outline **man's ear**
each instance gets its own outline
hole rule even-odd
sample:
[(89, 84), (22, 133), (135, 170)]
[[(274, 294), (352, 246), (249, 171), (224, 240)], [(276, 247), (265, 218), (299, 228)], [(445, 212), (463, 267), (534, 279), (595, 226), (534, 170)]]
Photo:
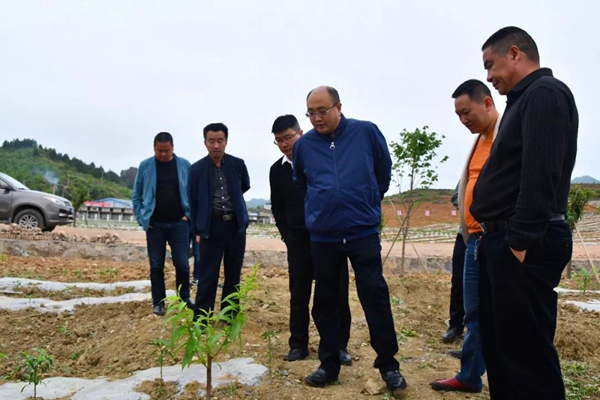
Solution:
[(492, 98), (488, 96), (489, 97), (485, 97), (484, 102), (484, 106), (485, 104), (486, 111), (490, 111), (493, 107), (494, 109), (494, 104)]
[(301, 130), (298, 132), (298, 136), (301, 137), (303, 134), (303, 130)]

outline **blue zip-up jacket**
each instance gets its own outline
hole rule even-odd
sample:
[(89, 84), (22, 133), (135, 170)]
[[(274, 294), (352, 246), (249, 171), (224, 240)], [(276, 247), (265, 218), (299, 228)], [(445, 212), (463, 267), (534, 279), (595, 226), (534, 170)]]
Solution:
[(335, 131), (335, 136), (318, 134), (313, 128), (299, 139), (293, 146), (293, 158), (294, 180), (297, 187), (305, 193), (305, 219), (312, 241), (330, 243), (350, 241), (378, 233), (378, 228), (381, 218), (381, 202), (390, 185), (392, 163), (386, 140), (376, 125), (370, 122), (348, 119), (342, 114), (341, 120)]
[[(156, 159), (154, 156), (142, 161), (139, 166), (134, 183), (132, 198), (134, 213), (138, 224), (142, 226), (144, 231), (148, 231), (149, 227), (150, 219), (153, 214), (156, 203), (156, 186), (157, 182)], [(190, 219), (190, 210), (187, 191), (188, 174), (190, 167), (190, 163), (185, 159), (174, 155), (176, 161), (181, 203), (182, 208), (187, 218)]]
[[(195, 163), (191, 166), (188, 183), (192, 226), (196, 233), (203, 238), (208, 238), (210, 233), (212, 209), (212, 199), (211, 168), (214, 162), (208, 155)], [(237, 219), (239, 232), (244, 232), (249, 224), (249, 220), (246, 205), (243, 194), (250, 189), (250, 181), (247, 169), (243, 160), (225, 153), (221, 167), (225, 175), (231, 198)]]

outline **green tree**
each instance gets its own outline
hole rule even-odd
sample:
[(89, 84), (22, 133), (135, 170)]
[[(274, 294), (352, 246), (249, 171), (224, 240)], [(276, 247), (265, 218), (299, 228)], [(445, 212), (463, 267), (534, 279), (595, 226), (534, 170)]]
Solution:
[(428, 132), (429, 127), (425, 126), (421, 129), (417, 128), (413, 131), (403, 130), (400, 134), (400, 142), (390, 142), (394, 163), (392, 168), (401, 194), (402, 192), (402, 181), (405, 177), (408, 181), (408, 187), (406, 193), (402, 197), (402, 203), (404, 210), (401, 226), (398, 234), (402, 234), (402, 246), (401, 269), (403, 274), (405, 270), (405, 253), (406, 241), (409, 231), (411, 216), (420, 203), (416, 189), (429, 189), (438, 179), (437, 166), (447, 161), (448, 157), (444, 156), (436, 163), (437, 152), (445, 136), (439, 135), (435, 132)]
[[(586, 204), (590, 201), (593, 195), (593, 192), (589, 190), (576, 187), (571, 187), (569, 194), (567, 209), (566, 219), (572, 233), (575, 232), (577, 224), (583, 215)], [(566, 275), (569, 280), (571, 278), (572, 268), (572, 261), (571, 259), (567, 265)]]
[(37, 399), (37, 386), (42, 382), (44, 374), (50, 371), (55, 360), (54, 356), (47, 353), (44, 349), (35, 348), (29, 353), (22, 350), (20, 354), (23, 362), (17, 366), (18, 372), (26, 378), (29, 383), (21, 389), (21, 393), (28, 385), (34, 385), (34, 390), (33, 399)]
[(79, 209), (89, 198), (88, 193), (88, 189), (83, 186), (78, 186), (75, 190), (72, 199), (72, 203), (74, 210), (74, 219), (73, 226), (76, 226), (77, 220), (77, 213)]
[(236, 292), (230, 294), (224, 299), (225, 307), (217, 314), (210, 310), (194, 319), (194, 312), (188, 308), (186, 303), (179, 295), (167, 297), (168, 307), (165, 323), (171, 323), (171, 337), (168, 345), (174, 355), (183, 350), (182, 369), (194, 363), (199, 363), (205, 366), (207, 370), (206, 380), (206, 399), (211, 399), (212, 383), (212, 368), (215, 357), (223, 351), (227, 353), (230, 343), (238, 342), (241, 349), (242, 344), (241, 331), (247, 320), (247, 303), (251, 297), (250, 292), (256, 288), (257, 273), (259, 265), (251, 266), (251, 274), (243, 278)]

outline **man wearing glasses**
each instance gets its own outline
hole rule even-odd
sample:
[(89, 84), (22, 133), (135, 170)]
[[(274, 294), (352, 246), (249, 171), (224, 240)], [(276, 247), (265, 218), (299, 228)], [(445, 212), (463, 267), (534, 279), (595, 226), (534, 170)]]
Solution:
[[(293, 166), (292, 151), (294, 143), (303, 135), (295, 115), (284, 115), (279, 117), (274, 121), (272, 129), (275, 138), (274, 142), (284, 155), (271, 166), (269, 178), (271, 191), (271, 205), (276, 224), (287, 249), (289, 278), (290, 302), (290, 336), (289, 340), (290, 352), (284, 356), (284, 361), (296, 361), (305, 359), (308, 355), (310, 313), (309, 308), (314, 271), (310, 248), (310, 235), (305, 225), (304, 216), (304, 195), (295, 189), (292, 177)], [(347, 350), (350, 332), (351, 317), (348, 299), (348, 261), (344, 257), (340, 277), (340, 311), (341, 325), (339, 341), (339, 353), (340, 363), (344, 365), (352, 365), (352, 359)]]
[(342, 113), (338, 91), (331, 87), (318, 87), (310, 92), (307, 98), (307, 114), (314, 129), (306, 133), (293, 147), (294, 182), (305, 196), (305, 222), (310, 234), (316, 282), (312, 315), (320, 335), (319, 353), (320, 367), (304, 379), (309, 386), (322, 387), (338, 379), (340, 364), (338, 353), (340, 326), (339, 296), (342, 259), (349, 258), (355, 272), (357, 291), (369, 327), (371, 343), (377, 355), (374, 365), (380, 372), (389, 390), (396, 396), (408, 385), (399, 371), (399, 363), (394, 357), (398, 349), (387, 284), (382, 273), (381, 247), (378, 230), (381, 218), (381, 201), (390, 184), (392, 162), (385, 138), (374, 123), (346, 118)]

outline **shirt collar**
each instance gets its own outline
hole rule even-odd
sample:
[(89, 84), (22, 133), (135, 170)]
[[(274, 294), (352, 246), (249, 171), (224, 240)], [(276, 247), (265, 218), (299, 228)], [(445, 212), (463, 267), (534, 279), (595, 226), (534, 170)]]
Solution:
[(540, 68), (530, 73), (515, 85), (507, 95), (507, 101), (511, 102), (517, 99), (533, 82), (541, 77), (546, 76), (553, 76), (552, 70), (549, 68)]
[(286, 156), (288, 155), (284, 155), (282, 158), (282, 164), (283, 166), (286, 162), (289, 163), (293, 168), (293, 164), (292, 160), (291, 160)]

